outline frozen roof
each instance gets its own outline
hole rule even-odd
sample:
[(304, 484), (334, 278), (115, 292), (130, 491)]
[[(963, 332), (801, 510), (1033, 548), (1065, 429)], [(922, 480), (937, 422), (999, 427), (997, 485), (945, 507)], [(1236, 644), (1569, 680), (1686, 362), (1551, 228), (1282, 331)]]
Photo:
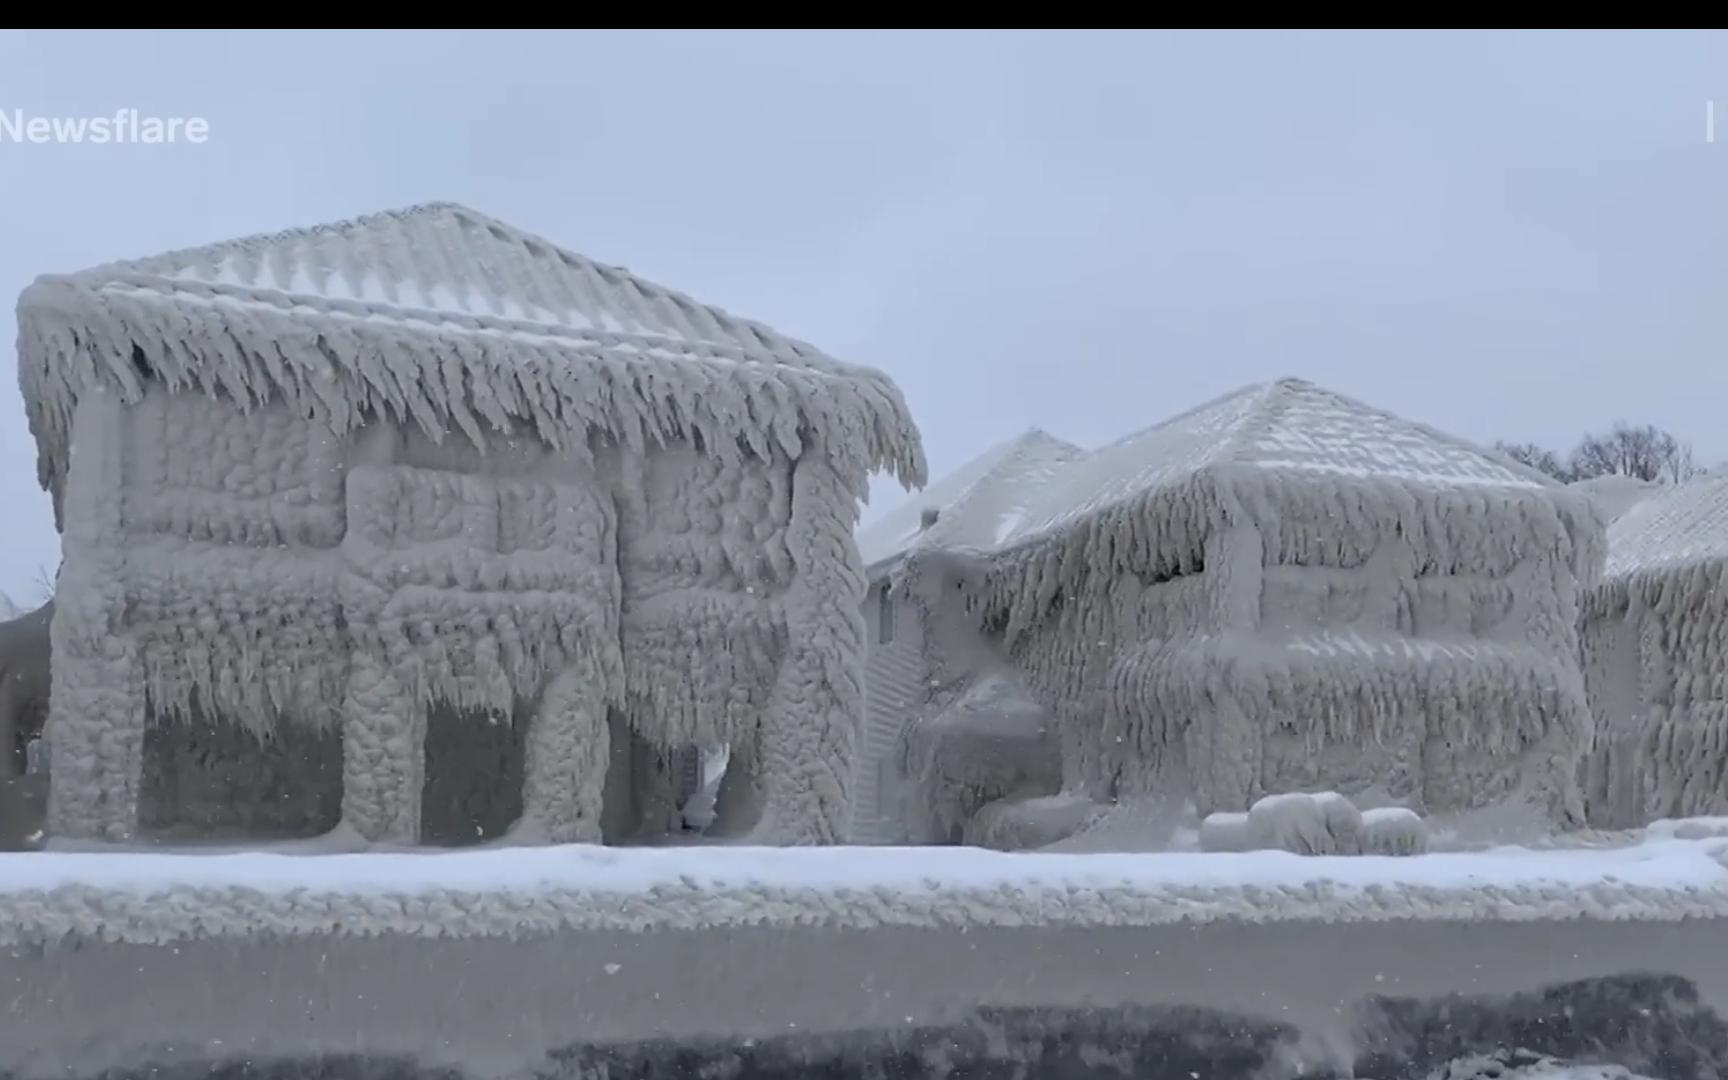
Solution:
[(502, 432), (521, 422), (556, 444), (580, 438), (593, 426), (630, 440), (703, 432), (720, 445), (775, 440), (797, 453), (802, 429), (818, 431), (871, 468), (886, 468), (912, 483), (924, 478), (917, 432), (895, 385), (878, 370), (841, 363), (804, 343), (454, 203), (430, 203), (313, 227), (253, 236), (40, 278), (19, 298), (20, 380), (43, 456), (44, 484), (63, 472), (65, 434), (77, 395), (92, 382), (103, 381), (133, 400), (148, 376), (249, 402), (284, 397), (346, 429), (368, 409), (418, 421), (436, 437), (455, 427), (483, 445), (485, 428)]
[[(1037, 491), (1066, 465), (1085, 455), (1081, 448), (1034, 428), (988, 449), (898, 505), (877, 522), (859, 532), (858, 543), (866, 565), (874, 565), (918, 546), (939, 544), (946, 547), (989, 548), (1001, 541), (1014, 527)], [(937, 521), (926, 530), (923, 521), (926, 510), (938, 510)]]
[(1622, 516), (1641, 501), (1662, 491), (1662, 485), (1628, 476), (1607, 475), (1573, 482), (1571, 487), (1586, 494), (1601, 510), (1608, 521), (1612, 521)]
[(759, 324), (733, 316), (615, 267), (594, 261), (466, 207), (451, 203), (430, 203), (317, 226), (246, 237), (145, 258), (106, 264), (64, 277), (99, 289), (136, 291), (181, 301), (274, 304), (276, 296), (313, 311), (416, 322), (444, 322), (479, 333), (506, 335), (525, 330), (556, 336), (627, 334), (704, 345), (762, 363), (824, 362), (822, 353)]
[(1728, 476), (1705, 475), (1644, 499), (1615, 520), (1608, 528), (1605, 576), (1610, 579), (1646, 572), (1683, 567), (1728, 558)]
[(1118, 441), (1073, 463), (1055, 477), (1006, 541), (1008, 545), (1069, 525), (1091, 514), (1181, 484), (1205, 468), (1229, 464), (1280, 472), (1393, 480), (1426, 486), (1541, 490), (1560, 486), (1549, 478), (1485, 448), (1301, 380), (1288, 378), (1245, 387)]

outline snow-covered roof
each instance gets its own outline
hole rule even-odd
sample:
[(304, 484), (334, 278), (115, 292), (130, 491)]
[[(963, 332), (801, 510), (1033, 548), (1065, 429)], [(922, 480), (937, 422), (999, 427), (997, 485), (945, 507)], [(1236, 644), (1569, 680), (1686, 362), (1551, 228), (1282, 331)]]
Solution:
[(566, 336), (612, 333), (665, 338), (737, 351), (751, 360), (773, 363), (824, 359), (819, 352), (757, 323), (741, 319), (644, 280), (623, 269), (596, 262), (456, 203), (431, 203), (323, 225), (253, 236), (100, 266), (66, 276), (102, 289), (144, 291), (168, 296), (269, 304), (271, 292), (318, 310), (375, 317), (453, 322), (483, 333), (510, 335), (524, 321)]
[(1394, 480), (1426, 486), (1541, 490), (1560, 487), (1554, 480), (1483, 447), (1294, 377), (1244, 387), (1116, 442), (1074, 462), (1053, 479), (1005, 541), (1008, 546), (1066, 526), (1102, 510), (1179, 485), (1204, 468), (1229, 464), (1280, 472)]
[[(991, 547), (1007, 536), (1038, 489), (1067, 464), (1085, 455), (1081, 448), (1034, 428), (992, 447), (899, 504), (878, 521), (859, 531), (858, 543), (866, 565), (874, 565), (904, 553), (915, 545), (935, 545), (984, 549)], [(938, 511), (937, 521), (926, 530), (923, 517), (928, 510)]]
[(1606, 520), (1611, 521), (1619, 518), (1644, 499), (1661, 492), (1664, 487), (1659, 483), (1621, 475), (1606, 475), (1573, 482), (1571, 487), (1586, 494), (1601, 510)]
[(1645, 572), (1684, 567), (1728, 559), (1728, 475), (1705, 475), (1641, 500), (1608, 527), (1605, 577), (1610, 580)]
[(739, 438), (798, 446), (801, 426), (816, 430), (871, 468), (887, 468), (911, 484), (924, 479), (918, 435), (896, 386), (878, 370), (840, 363), (814, 347), (454, 203), (431, 203), (313, 227), (253, 236), (40, 278), (19, 299), (20, 377), (48, 484), (62, 472), (69, 413), (81, 390), (99, 379), (134, 397), (144, 376), (233, 396), (244, 402), (284, 397), (347, 428), (368, 408), (416, 420), (437, 437), (456, 427), (482, 445), (486, 433), (524, 424), (557, 444), (597, 427), (627, 439), (702, 431), (724, 446)]

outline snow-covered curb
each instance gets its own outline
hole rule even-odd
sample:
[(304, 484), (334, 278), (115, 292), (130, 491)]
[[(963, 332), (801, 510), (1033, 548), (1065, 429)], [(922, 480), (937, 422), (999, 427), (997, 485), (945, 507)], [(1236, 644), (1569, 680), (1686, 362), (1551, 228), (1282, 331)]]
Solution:
[(396, 934), (424, 937), (518, 937), (569, 930), (691, 929), (722, 926), (800, 925), (832, 928), (1151, 925), (1226, 921), (1661, 920), (1728, 917), (1728, 839), (1661, 838), (1618, 849), (1539, 851), (1515, 849), (1402, 857), (1305, 857), (1281, 852), (1053, 855), (942, 848), (752, 848), (612, 849), (580, 846), (447, 853), (342, 855), (29, 853), (0, 856), (0, 945), (53, 943), (70, 937), (153, 943), (209, 937)]

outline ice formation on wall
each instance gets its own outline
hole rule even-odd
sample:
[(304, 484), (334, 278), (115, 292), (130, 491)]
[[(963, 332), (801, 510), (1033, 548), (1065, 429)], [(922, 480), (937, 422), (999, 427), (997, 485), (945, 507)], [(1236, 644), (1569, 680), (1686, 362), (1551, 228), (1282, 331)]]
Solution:
[(993, 671), (967, 683), (958, 695), (919, 717), (907, 730), (902, 769), (910, 782), (904, 815), (916, 841), (943, 843), (962, 836), (974, 817), (984, 806), (1002, 801), (1056, 795), (1061, 785), (1061, 767), (1055, 731), (1051, 728), (1049, 714), (1009, 671)]
[(1583, 815), (1577, 773), (1592, 736), (1578, 656), (1577, 596), (1601, 571), (1603, 518), (1588, 497), (1481, 448), (1301, 381), (1289, 379), (1242, 389), (1075, 461), (1045, 484), (1009, 535), (943, 588), (1054, 712), (1061, 738), (1065, 789), (1106, 802), (1135, 795), (1191, 792), (1201, 813), (1245, 810), (1264, 794), (1320, 788), (1351, 792), (1373, 785), (1430, 813), (1509, 801), (1534, 805), (1556, 822), (1576, 823)]
[(1598, 730), (1585, 781), (1592, 823), (1605, 827), (1634, 827), (1661, 818), (1728, 813), (1728, 558), (1728, 476), (1708, 475), (1642, 500), (1617, 519), (1608, 530), (1608, 555), (1603, 580), (1585, 596), (1581, 631), (1587, 684)]
[[(1046, 778), (1059, 775), (1056, 747), (1043, 719), (1028, 719), (1025, 710), (1038, 708), (1021, 687), (1002, 693), (1018, 680), (964, 618), (927, 616), (929, 598), (905, 573), (904, 560), (921, 554), (989, 549), (1015, 526), (1033, 494), (1064, 466), (1084, 455), (1079, 448), (1034, 428), (992, 448), (932, 484), (859, 533), (859, 546), (872, 575), (868, 619), (873, 630), (867, 672), (865, 752), (861, 764), (861, 840), (948, 840), (963, 832), (969, 815), (986, 802), (1015, 793), (1034, 796), (1055, 788)], [(994, 737), (983, 730), (994, 723), (1001, 730)], [(983, 759), (973, 764), (971, 756), (985, 746)], [(972, 701), (978, 692), (988, 695), (989, 703)]]
[[(878, 796), (879, 809), (892, 822), (893, 843), (964, 843), (974, 816), (987, 805), (1056, 795), (1061, 785), (1060, 746), (1050, 712), (1008, 662), (997, 641), (979, 633), (967, 609), (950, 601), (950, 596), (974, 588), (981, 566), (973, 555), (958, 550), (919, 546), (907, 552), (888, 577), (902, 618), (917, 624), (907, 641), (916, 643), (917, 678), (907, 693), (877, 697), (868, 711), (872, 722), (886, 729), (875, 771), (894, 775), (893, 796)], [(870, 669), (881, 675), (883, 658), (873, 654)], [(871, 691), (879, 695), (886, 688), (879, 683)]]
[[(475, 794), (439, 781), (438, 745), (520, 762), (519, 839), (601, 839), (602, 791), (620, 731), (653, 745), (733, 742), (763, 840), (833, 841), (844, 826), (861, 691), (863, 567), (850, 533), (871, 470), (923, 482), (920, 439), (897, 389), (887, 378), (458, 206), (437, 204), (38, 279), (19, 301), (20, 383), (66, 547), (54, 636), (52, 831), (81, 838), (129, 836), (142, 806), (200, 815), (145, 777), (147, 730), (193, 725), (153, 755), (185, 765), (239, 751), (226, 724), (262, 741), (328, 738), (310, 760), (340, 759), (340, 785), (313, 770), (278, 781), (339, 791), (341, 826), (371, 840), (416, 841), (427, 791), (475, 808)], [(438, 708), (471, 725), (505, 724), (496, 739), (427, 737)]]

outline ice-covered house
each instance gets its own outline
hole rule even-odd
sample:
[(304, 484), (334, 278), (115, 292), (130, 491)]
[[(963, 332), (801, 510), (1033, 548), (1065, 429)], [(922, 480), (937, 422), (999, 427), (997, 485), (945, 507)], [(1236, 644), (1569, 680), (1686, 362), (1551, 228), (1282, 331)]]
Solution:
[[(902, 842), (952, 836), (956, 824), (942, 787), (989, 795), (993, 780), (1014, 775), (1019, 748), (1041, 740), (1041, 710), (1001, 678), (1009, 673), (972, 626), (951, 617), (943, 622), (944, 604), (931, 605), (908, 587), (912, 581), (900, 573), (912, 554), (988, 550), (1012, 529), (1032, 492), (1084, 451), (1039, 429), (1030, 429), (992, 447), (911, 496), (859, 533), (859, 545), (868, 568), (866, 709), (854, 838), (860, 842)], [(968, 739), (966, 720), (981, 712), (997, 717), (1005, 711), (1022, 720), (1010, 747), (989, 731)], [(927, 730), (918, 747), (908, 746), (907, 738), (921, 721)], [(957, 765), (943, 778), (931, 774), (942, 759)], [(925, 768), (910, 768), (908, 752), (923, 760)], [(938, 733), (951, 727), (953, 738), (939, 739)], [(985, 675), (995, 675), (984, 685), (974, 686)]]
[(862, 684), (865, 576), (852, 531), (870, 471), (922, 481), (922, 448), (900, 393), (886, 377), (455, 204), (435, 204), (39, 278), (18, 302), (20, 383), (65, 548), (52, 631), (49, 833), (68, 838), (121, 838), (178, 825), (276, 835), (355, 834), (366, 841), (602, 839), (644, 771), (618, 751), (727, 744), (731, 751), (721, 815), (771, 842), (835, 842), (847, 827)]
[(1601, 582), (1585, 596), (1581, 627), (1587, 685), (1597, 728), (1597, 744), (1590, 758), (1585, 784), (1591, 824), (1612, 828), (1636, 827), (1663, 817), (1728, 814), (1728, 476), (1709, 474), (1637, 501), (1608, 527), (1606, 568)]
[(1429, 813), (1511, 802), (1528, 804), (1555, 821), (1576, 822), (1582, 810), (1577, 775), (1592, 734), (1577, 646), (1578, 593), (1601, 572), (1603, 523), (1588, 498), (1490, 451), (1301, 380), (1287, 379), (1243, 388), (1081, 458), (1052, 480), (998, 547), (955, 580), (974, 622), (994, 638), (1058, 718), (1066, 789), (1102, 802), (1152, 793), (1191, 796), (1200, 812), (1241, 811), (1260, 795), (1296, 790), (1375, 791)]

